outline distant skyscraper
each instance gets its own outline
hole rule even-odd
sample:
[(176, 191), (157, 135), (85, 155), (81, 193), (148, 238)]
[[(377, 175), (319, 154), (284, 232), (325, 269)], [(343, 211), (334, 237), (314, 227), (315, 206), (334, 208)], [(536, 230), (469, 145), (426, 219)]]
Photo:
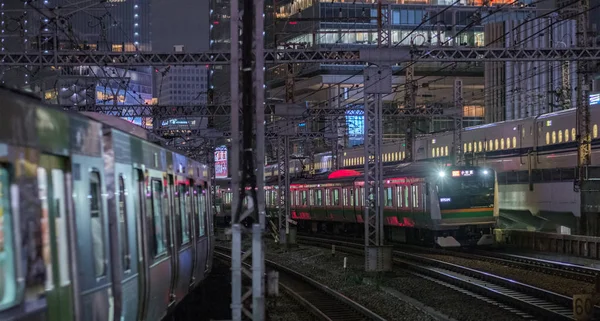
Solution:
[(173, 52), (173, 46), (179, 45), (183, 45), (186, 51), (191, 52), (206, 51), (209, 47), (209, 0), (151, 0), (152, 8), (152, 47), (154, 51), (161, 52)]

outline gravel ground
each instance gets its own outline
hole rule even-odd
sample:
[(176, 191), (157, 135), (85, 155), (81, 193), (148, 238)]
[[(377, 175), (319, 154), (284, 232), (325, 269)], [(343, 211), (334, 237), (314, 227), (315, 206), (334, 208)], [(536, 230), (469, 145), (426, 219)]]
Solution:
[[(521, 319), (498, 307), (445, 287), (431, 281), (417, 277), (400, 269), (380, 277), (366, 276), (364, 272), (364, 258), (359, 256), (339, 252), (333, 257), (329, 249), (302, 246), (286, 251), (269, 240), (265, 240), (266, 252), (266, 258), (294, 269), (317, 280), (333, 288), (389, 320), (435, 320), (432, 316), (388, 293), (389, 289), (395, 290), (402, 295), (408, 296), (451, 318), (468, 321), (473, 320), (500, 321)], [(343, 256), (347, 257), (347, 270), (343, 269)]]
[(494, 263), (440, 254), (441, 255), (429, 254), (418, 254), (420, 255), (459, 265), (466, 266), (478, 270), (490, 273), (524, 283), (571, 297), (573, 294), (591, 293), (594, 289), (594, 284), (583, 282), (539, 272), (516, 268), (504, 265), (500, 263)]
[(284, 294), (280, 293), (280, 297), (269, 297), (266, 301), (266, 306), (267, 320), (272, 321), (318, 321), (311, 313), (306, 312), (305, 308), (300, 305)]

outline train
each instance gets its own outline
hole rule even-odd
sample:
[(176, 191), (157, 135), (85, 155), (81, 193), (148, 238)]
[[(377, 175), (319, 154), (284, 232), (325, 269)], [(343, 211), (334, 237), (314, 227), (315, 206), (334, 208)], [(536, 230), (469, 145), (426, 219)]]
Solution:
[(3, 109), (0, 128), (0, 320), (59, 320), (88, 321), (131, 320), (160, 321), (173, 310), (184, 297), (202, 283), (211, 271), (214, 243), (210, 191), (209, 168), (205, 165), (150, 142), (144, 130), (119, 118), (92, 113), (71, 113), (42, 104), (37, 96), (2, 87), (0, 91), (0, 105)]
[[(492, 169), (479, 166), (449, 166), (437, 164), (433, 162), (414, 162), (388, 166), (384, 167), (383, 200), (384, 211), (383, 222), (386, 238), (393, 241), (444, 247), (479, 246), (489, 246), (493, 244), (493, 231), (497, 218), (497, 187), (496, 174)], [(366, 200), (363, 172), (349, 169), (342, 169), (309, 178), (294, 180), (290, 187), (290, 197), (291, 217), (298, 229), (311, 233), (352, 233), (360, 236), (363, 231)], [(276, 222), (278, 215), (278, 188), (276, 180), (272, 179), (266, 182), (265, 190), (267, 217)], [(221, 192), (224, 207), (230, 207), (232, 197), (231, 190)]]
[[(573, 185), (577, 174), (577, 148), (576, 109), (568, 109), (532, 117), (464, 128), (461, 134), (464, 157), (467, 164), (488, 169), (496, 173), (497, 183), (497, 204), (494, 209), (497, 213), (496, 228), (547, 232), (567, 235), (578, 234), (581, 227), (582, 207), (592, 214), (600, 212), (600, 202), (594, 201), (593, 195), (587, 197), (588, 203), (582, 206), (582, 193)], [(413, 144), (413, 162), (432, 162), (441, 166), (452, 164), (452, 152), (455, 136), (451, 130), (437, 133), (418, 135)], [(364, 148), (359, 146), (344, 150), (335, 157), (329, 152), (317, 154), (311, 159), (316, 177), (325, 177), (336, 169), (359, 170), (364, 169)], [(590, 110), (590, 127), (592, 146), (592, 164), (586, 175), (593, 180), (600, 180), (600, 172), (594, 169), (600, 166), (600, 140), (598, 129), (600, 122), (600, 105), (591, 105)], [(405, 161), (406, 145), (403, 139), (382, 145), (382, 159), (386, 168), (402, 165)], [(289, 171), (293, 183), (305, 179), (308, 166), (307, 161), (292, 159)], [(600, 236), (600, 220), (593, 215), (587, 215), (586, 224), (592, 228), (587, 228), (586, 235)], [(270, 164), (265, 167), (265, 178), (267, 180), (277, 180), (278, 164)], [(227, 182), (222, 182), (217, 189), (217, 196), (222, 199), (230, 187)], [(223, 205), (221, 221), (227, 222), (227, 206)]]

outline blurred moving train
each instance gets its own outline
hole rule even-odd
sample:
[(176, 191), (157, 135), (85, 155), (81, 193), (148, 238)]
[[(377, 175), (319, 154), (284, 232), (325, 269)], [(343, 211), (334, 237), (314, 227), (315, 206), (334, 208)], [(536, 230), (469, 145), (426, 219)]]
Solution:
[(206, 193), (210, 190), (207, 166), (148, 142), (141, 128), (109, 115), (67, 113), (41, 104), (37, 98), (0, 87), (0, 103), (3, 115), (0, 119), (0, 320), (54, 320), (59, 321), (160, 320), (208, 275), (212, 265), (213, 238), (210, 200)]
[[(500, 228), (532, 230), (566, 234), (570, 234), (579, 227), (581, 215), (581, 193), (574, 189), (573, 183), (576, 176), (577, 154), (576, 129), (576, 109), (570, 109), (522, 119), (465, 128), (462, 134), (463, 151), (469, 164), (489, 168), (497, 173), (498, 189), (498, 201), (497, 205), (498, 217), (496, 226)], [(413, 154), (415, 162), (430, 161), (444, 165), (450, 163), (454, 134), (450, 131), (417, 136), (413, 146)], [(325, 175), (333, 169), (333, 160), (343, 169), (362, 169), (364, 165), (364, 151), (363, 146), (345, 150), (335, 161), (330, 152), (315, 155), (312, 161), (318, 175)], [(598, 129), (600, 122), (600, 104), (591, 106), (592, 166), (588, 172), (589, 178), (596, 180), (600, 179), (600, 172), (593, 167), (600, 166), (600, 140)], [(405, 157), (405, 142), (401, 140), (396, 142), (384, 144), (382, 150), (382, 157), (386, 166), (394, 166), (402, 163)], [(290, 174), (294, 183), (303, 177), (308, 165), (297, 160), (290, 160)], [(265, 167), (265, 179), (277, 179), (277, 163)], [(600, 236), (600, 221), (595, 223), (589, 222), (588, 234)], [(600, 212), (600, 205), (595, 204), (585, 204), (590, 212)], [(227, 193), (228, 184), (220, 184), (219, 194)], [(221, 211), (223, 216), (228, 211)]]

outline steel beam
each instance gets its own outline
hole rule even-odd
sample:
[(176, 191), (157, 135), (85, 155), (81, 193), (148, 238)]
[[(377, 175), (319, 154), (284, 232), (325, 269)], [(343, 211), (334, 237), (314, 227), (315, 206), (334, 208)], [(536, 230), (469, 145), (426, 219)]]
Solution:
[[(382, 147), (383, 139), (383, 96), (392, 92), (392, 69), (390, 65), (380, 64), (365, 69), (364, 78), (364, 185), (363, 199), (364, 207), (365, 271), (370, 272), (388, 271), (392, 269), (391, 258), (391, 247), (384, 247), (384, 231), (383, 227), (385, 200), (384, 196)], [(377, 5), (378, 17), (377, 21), (378, 27), (378, 45), (379, 49), (391, 47), (391, 35), (389, 31), (392, 11), (390, 4), (386, 5), (380, 0)]]
[[(406, 68), (405, 81), (405, 86), (404, 109), (410, 111), (417, 111), (418, 109), (416, 106), (416, 98), (418, 86), (414, 83), (414, 64), (410, 63)], [(409, 162), (413, 162), (413, 146), (415, 135), (415, 119), (411, 118), (406, 118), (405, 123), (406, 124), (405, 131), (405, 156), (404, 161)], [(415, 116), (419, 118), (426, 116), (418, 112)]]
[(457, 78), (454, 83), (454, 99), (456, 110), (456, 114), (454, 117), (454, 124), (453, 133), (454, 141), (453, 150), (454, 164), (459, 165), (463, 163), (464, 158), (464, 154), (462, 142), (463, 117), (464, 113), (463, 108), (463, 84), (462, 80)]
[[(240, 192), (240, 132), (239, 119), (240, 113), (234, 112), (231, 115), (231, 129), (232, 133), (231, 138), (232, 147), (231, 160), (231, 177), (232, 199), (231, 205), (232, 229), (232, 252), (231, 256), (232, 260), (231, 266), (232, 276), (231, 280), (232, 292), (232, 301), (231, 305), (232, 313), (232, 320), (241, 321), (244, 308), (243, 296), (243, 272), (247, 273), (243, 264), (242, 233), (242, 226), (238, 209), (238, 204), (243, 201)], [(230, 33), (231, 41), (230, 93), (232, 97), (231, 104), (233, 110), (239, 110), (240, 100), (239, 91), (240, 87), (239, 80), (239, 72), (240, 68), (239, 59), (239, 5), (238, 1), (232, 1), (230, 10), (231, 12), (231, 29)]]
[[(564, 48), (485, 48), (441, 47), (429, 46), (425, 47), (395, 46), (391, 50), (367, 49), (312, 49), (268, 50), (264, 51), (265, 64), (272, 65), (287, 63), (322, 63), (326, 64), (347, 63), (373, 63), (379, 59), (392, 64), (410, 61), (412, 57), (418, 57), (418, 62), (438, 62), (442, 61), (453, 62), (516, 61), (596, 61), (600, 59), (600, 48), (588, 47)], [(145, 53), (123, 52), (81, 51), (59, 51), (46, 53), (42, 52), (33, 53), (19, 52), (0, 54), (0, 67), (22, 66), (27, 67), (73, 67), (85, 65), (91, 65), (119, 67), (127, 68), (137, 66), (168, 66), (229, 65), (232, 59), (231, 52), (221, 51), (189, 53)]]
[[(591, 88), (589, 65), (587, 61), (582, 61), (577, 61), (578, 66), (577, 83), (577, 118), (578, 164), (579, 174), (575, 183), (577, 188), (581, 188), (582, 184), (586, 179), (586, 172), (587, 168), (591, 163), (591, 144), (589, 99), (588, 94)], [(579, 12), (577, 18), (577, 28), (576, 37), (578, 46), (588, 46), (588, 30), (589, 0), (579, 0)]]

